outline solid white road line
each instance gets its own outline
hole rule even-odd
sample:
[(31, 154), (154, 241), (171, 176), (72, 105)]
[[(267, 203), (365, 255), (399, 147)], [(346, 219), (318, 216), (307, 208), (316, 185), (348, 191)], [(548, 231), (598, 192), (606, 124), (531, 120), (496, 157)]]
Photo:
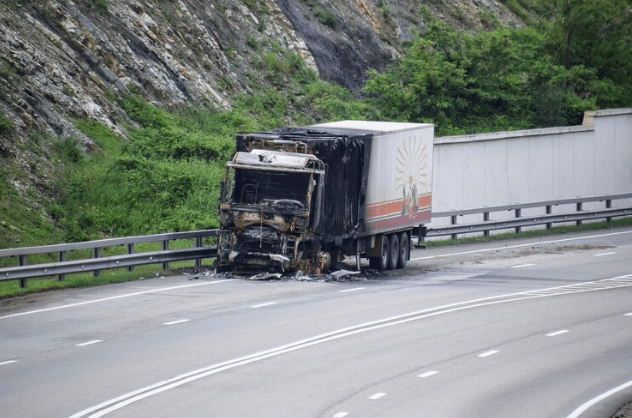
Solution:
[[(317, 345), (359, 334), (446, 314), (487, 306), (511, 303), (527, 300), (563, 295), (580, 291), (575, 289), (575, 285), (569, 285), (509, 294), (493, 296), (448, 304), (374, 321), (329, 332), (249, 355), (188, 372), (170, 379), (153, 384), (108, 400), (72, 415), (70, 418), (80, 418), (88, 416), (92, 418), (98, 418), (125, 407), (131, 404), (150, 397), (221, 372)], [(604, 279), (597, 282), (606, 282), (610, 280), (620, 280), (632, 276), (628, 275), (610, 279)], [(621, 284), (616, 287), (632, 286), (632, 280), (627, 283)], [(589, 290), (581, 290), (584, 292), (601, 290), (597, 288)]]
[(437, 255), (423, 257), (411, 259), (410, 261), (415, 261), (455, 256), (503, 250), (521, 248), (536, 245), (540, 245), (565, 242), (586, 239), (600, 238), (626, 234), (632, 234), (632, 230), (612, 233), (595, 235), (584, 236), (562, 239), (527, 243), (510, 246), (498, 247), (476, 250), (462, 252)]
[(116, 296), (82, 302), (37, 310), (17, 313), (4, 316), (0, 316), (0, 320), (33, 314), (53, 311), (91, 304), (126, 298), (136, 296), (154, 293), (181, 289), (198, 286), (217, 284), (234, 280), (236, 279), (227, 279), (223, 280), (219, 280), (210, 282), (206, 282), (163, 288), (154, 289), (141, 292), (137, 292)]
[(545, 335), (548, 337), (553, 337), (564, 334), (569, 332), (569, 330), (561, 330), (554, 332)]
[(367, 398), (371, 400), (376, 400), (381, 398), (385, 396), (387, 394), (385, 393), (377, 393)]
[(478, 355), (478, 357), (483, 358), (491, 356), (500, 352), (497, 350), (491, 350), (489, 351), (488, 351)]
[(191, 320), (189, 319), (182, 319), (180, 320), (176, 320), (164, 323), (162, 324), (165, 325), (174, 325), (188, 322)]
[(607, 252), (609, 253), (605, 253), (595, 254), (596, 257), (607, 256), (617, 254), (617, 252)]
[(1, 366), (17, 363), (17, 360), (12, 360), (8, 361), (0, 362), (0, 366)]
[(615, 394), (632, 386), (632, 381), (629, 381), (598, 396), (585, 403), (568, 416), (567, 418), (577, 418), (587, 410), (591, 407), (605, 399)]
[(95, 344), (102, 342), (104, 341), (102, 340), (94, 340), (83, 343), (75, 345), (78, 347), (83, 347)]
[(417, 376), (421, 378), (426, 378), (432, 376), (439, 373), (437, 372), (439, 371), (430, 371), (423, 373)]

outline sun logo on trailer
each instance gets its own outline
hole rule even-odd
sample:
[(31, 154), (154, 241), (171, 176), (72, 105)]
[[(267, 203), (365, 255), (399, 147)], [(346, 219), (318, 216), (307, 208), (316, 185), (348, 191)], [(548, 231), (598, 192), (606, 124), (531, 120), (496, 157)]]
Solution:
[(419, 141), (414, 141), (413, 137), (409, 137), (407, 142), (405, 138), (397, 149), (396, 164), (397, 179), (396, 177), (397, 189), (402, 189), (403, 197), (403, 202), (401, 216), (408, 216), (412, 219), (419, 210), (418, 195), (418, 185), (426, 186), (427, 170), (428, 166), (426, 145), (422, 146)]

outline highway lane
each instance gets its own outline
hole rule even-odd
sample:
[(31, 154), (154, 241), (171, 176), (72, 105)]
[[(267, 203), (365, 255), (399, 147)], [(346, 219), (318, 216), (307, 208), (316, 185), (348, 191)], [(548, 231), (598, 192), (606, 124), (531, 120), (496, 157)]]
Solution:
[[(591, 320), (594, 324), (569, 326), (567, 317), (550, 321), (548, 327), (541, 326), (541, 317), (531, 314), (545, 304), (529, 303), (523, 307), (534, 320), (526, 321), (523, 314), (515, 314), (501, 321), (497, 320), (506, 313), (504, 307), (484, 309), (486, 315), (471, 318), (472, 312), (450, 315), (450, 320), (438, 317), (365, 333), (294, 352), (202, 379), (133, 404), (117, 412), (113, 416), (170, 416), (183, 410), (192, 416), (256, 416), (260, 417), (311, 416), (409, 417), (420, 416), (447, 417), (463, 416), (486, 417), (516, 416), (520, 417), (567, 416), (586, 395), (590, 397), (598, 378), (605, 387), (615, 386), (630, 376), (629, 318), (616, 316), (609, 319)], [(608, 338), (607, 344), (597, 342), (601, 351), (597, 358), (601, 365), (595, 367), (595, 340)], [(523, 323), (518, 328), (513, 321), (516, 317)], [(567, 329), (568, 333), (548, 336)], [(578, 302), (570, 297), (569, 306)]]
[[(476, 416), (536, 416), (520, 406), (541, 407), (539, 416), (563, 416), (593, 397), (632, 379), (630, 364), (632, 310), (629, 287), (545, 297), (534, 295), (522, 301), (501, 303), (495, 298), (475, 303), (495, 303), (468, 309), (457, 303), (631, 274), (630, 232), (575, 240), (571, 243), (542, 244), (543, 239), (517, 242), (524, 247), (487, 251), (499, 243), (465, 247), (467, 251), (484, 250), (480, 253), (420, 260), (405, 272), (391, 273), (388, 278), (340, 283), (298, 282), (294, 281), (257, 283), (239, 280), (168, 278), (39, 296), (29, 307), (3, 308), (0, 314), (0, 375), (3, 381), (0, 404), (9, 416), (67, 416), (172, 378), (178, 386), (166, 391), (159, 384), (157, 393), (128, 405), (111, 404), (116, 408), (109, 416), (343, 416), (418, 416), (424, 407), (433, 416), (454, 416), (458, 410)], [(325, 335), (330, 332), (388, 318), (424, 311), (431, 316), (373, 329)], [(417, 251), (412, 258), (452, 254), (464, 248)], [(322, 334), (324, 338), (282, 349), (274, 349)], [(455, 311), (439, 314), (432, 309), (444, 306)], [(266, 358), (247, 357), (271, 349)], [(191, 382), (176, 378), (190, 372)], [(561, 330), (569, 331), (546, 338), (546, 334)], [(210, 367), (224, 363), (224, 369)], [(243, 365), (232, 361), (241, 357)]]

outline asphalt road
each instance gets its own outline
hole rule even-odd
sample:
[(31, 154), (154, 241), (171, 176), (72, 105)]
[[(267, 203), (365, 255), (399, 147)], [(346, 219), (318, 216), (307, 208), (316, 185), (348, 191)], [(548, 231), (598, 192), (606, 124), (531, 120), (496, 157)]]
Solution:
[(335, 281), (260, 281), (210, 276), (176, 276), (101, 287), (33, 295), (0, 302), (0, 416), (5, 417), (350, 417), (510, 417), (609, 418), (632, 397), (632, 228), (416, 251), (407, 270), (388, 273), (385, 277), (350, 277)]

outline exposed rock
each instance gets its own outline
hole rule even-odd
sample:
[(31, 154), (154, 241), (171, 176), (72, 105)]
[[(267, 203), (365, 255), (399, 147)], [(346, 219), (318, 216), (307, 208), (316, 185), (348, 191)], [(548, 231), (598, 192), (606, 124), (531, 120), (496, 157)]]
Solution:
[[(409, 39), (415, 27), (424, 26), (418, 10), (425, 4), (435, 14), (465, 28), (482, 27), (480, 15), (484, 11), (506, 24), (518, 25), (520, 21), (496, 0), (446, 0), (441, 2), (357, 0), (325, 1), (306, 1), (270, 0), (250, 3), (237, 0), (177, 0), (161, 2), (144, 1), (38, 0), (16, 2), (5, 0), (0, 3), (0, 59), (3, 90), (10, 96), (1, 98), (4, 112), (21, 128), (35, 127), (56, 136), (82, 136), (67, 119), (71, 116), (98, 120), (115, 129), (121, 117), (117, 104), (107, 97), (132, 89), (149, 100), (172, 108), (194, 103), (208, 103), (227, 108), (230, 94), (250, 90), (244, 73), (252, 69), (247, 42), (252, 36), (274, 40), (284, 49), (296, 51), (325, 78), (339, 83), (357, 93), (364, 82), (366, 71), (371, 68), (381, 69), (398, 54), (399, 41)], [(225, 91), (226, 80), (235, 91)], [(323, 20), (323, 13), (331, 20)]]
[(265, 70), (253, 64), (261, 52), (252, 47), (253, 42), (299, 53), (306, 63), (325, 79), (339, 83), (358, 95), (369, 68), (382, 69), (401, 52), (401, 41), (411, 38), (415, 29), (425, 25), (418, 10), (425, 4), (433, 14), (466, 29), (485, 26), (481, 16), (493, 16), (503, 24), (520, 25), (519, 20), (497, 0), (445, 0), (428, 2), (420, 0), (269, 0), (253, 1), (231, 0), (73, 0), (0, 0), (0, 123), (10, 121), (11, 135), (0, 130), (0, 165), (16, 164), (29, 174), (27, 180), (40, 191), (51, 187), (47, 170), (54, 163), (47, 160), (45, 143), (39, 155), (29, 156), (24, 150), (34, 133), (58, 139), (76, 137), (87, 151), (96, 147), (75, 125), (75, 118), (99, 121), (121, 136), (125, 135), (126, 117), (115, 98), (131, 91), (152, 102), (171, 109), (192, 105), (229, 108), (231, 95), (251, 92), (250, 74), (265, 83)]

